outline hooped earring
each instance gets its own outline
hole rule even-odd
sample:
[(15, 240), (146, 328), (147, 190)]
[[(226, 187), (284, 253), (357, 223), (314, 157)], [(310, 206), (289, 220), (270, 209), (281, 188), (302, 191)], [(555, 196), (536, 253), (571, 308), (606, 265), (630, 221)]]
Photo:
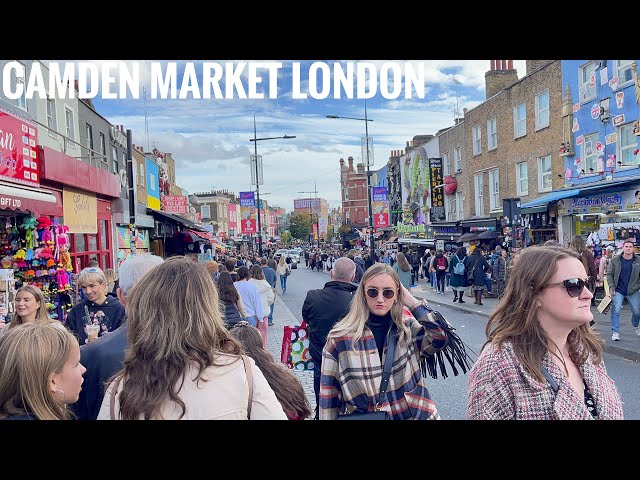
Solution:
[(63, 403), (67, 404), (66, 403), (66, 396), (64, 391), (60, 389), (58, 389), (57, 388), (56, 393), (61, 392), (63, 396)]

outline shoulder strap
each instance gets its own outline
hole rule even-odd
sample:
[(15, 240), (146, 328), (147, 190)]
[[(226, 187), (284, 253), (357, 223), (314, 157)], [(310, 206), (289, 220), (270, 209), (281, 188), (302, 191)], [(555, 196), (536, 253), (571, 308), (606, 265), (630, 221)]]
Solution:
[(253, 384), (252, 369), (249, 361), (246, 355), (242, 355), (241, 357), (244, 364), (245, 371), (247, 379), (249, 391), (248, 399), (247, 416), (249, 420), (251, 417), (251, 412), (253, 393)]
[(115, 415), (115, 399), (117, 392), (118, 387), (121, 380), (122, 376), (118, 376), (114, 383), (111, 393), (110, 400), (110, 419), (112, 420), (116, 420)]
[(384, 364), (378, 399), (378, 405), (379, 405), (388, 387), (393, 363), (395, 347), (397, 340), (396, 325), (393, 323), (387, 337), (387, 349), (385, 356)]
[(559, 390), (559, 386), (555, 380), (544, 366), (541, 365), (541, 372), (548, 382), (555, 394), (557, 394)]

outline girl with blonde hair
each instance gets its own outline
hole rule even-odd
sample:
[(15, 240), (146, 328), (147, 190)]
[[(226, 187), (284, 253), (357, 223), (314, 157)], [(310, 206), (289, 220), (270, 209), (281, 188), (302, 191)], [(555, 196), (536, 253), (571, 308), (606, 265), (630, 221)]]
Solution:
[[(414, 419), (419, 420), (439, 419), (437, 408), (427, 388), (424, 372), (428, 371), (433, 376), (437, 375), (436, 369), (444, 366), (436, 353), (451, 346), (455, 339), (445, 321), (432, 311), (426, 301), (416, 299), (401, 283), (394, 269), (383, 263), (377, 263), (367, 269), (353, 297), (350, 309), (346, 316), (335, 325), (328, 335), (322, 354), (319, 418), (325, 420), (337, 419), (342, 413), (384, 411), (394, 420)], [(379, 398), (383, 362), (391, 340), (396, 342), (393, 358), (393, 368), (386, 393), (383, 398)], [(466, 356), (461, 366), (466, 372)], [(445, 350), (447, 356), (452, 352)]]
[[(46, 323), (52, 321), (47, 313), (47, 309), (46, 300), (41, 290), (31, 285), (25, 285), (17, 290), (15, 300), (15, 313), (12, 320), (5, 329), (11, 329), (23, 324), (32, 323)], [(57, 324), (62, 325), (59, 321)]]
[(217, 289), (205, 267), (184, 257), (171, 257), (148, 272), (144, 281), (133, 287), (127, 295), (128, 329), (128, 348), (125, 355), (123, 368), (112, 377), (101, 406), (98, 419), (253, 419), (286, 419), (286, 415), (260, 369), (251, 358), (242, 357), (241, 344), (230, 335), (223, 322)]
[(0, 418), (51, 420), (64, 420), (73, 418), (66, 405), (77, 402), (83, 381), (83, 376), (86, 370), (80, 362), (80, 349), (75, 337), (56, 321), (27, 323), (11, 328), (0, 340)]

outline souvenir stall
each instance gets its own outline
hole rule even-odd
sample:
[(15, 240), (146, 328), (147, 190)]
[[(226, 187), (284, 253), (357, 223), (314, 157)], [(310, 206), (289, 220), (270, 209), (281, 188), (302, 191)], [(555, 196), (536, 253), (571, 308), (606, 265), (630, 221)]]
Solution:
[(0, 304), (9, 308), (10, 303), (14, 298), (15, 291), (24, 285), (32, 285), (38, 288), (44, 293), (47, 304), (47, 309), (50, 317), (64, 321), (68, 312), (76, 301), (75, 279), (69, 253), (68, 227), (55, 223), (47, 216), (34, 217), (28, 214), (2, 212), (0, 216), (0, 241), (2, 274), (0, 275), (6, 288), (4, 297), (0, 296)]

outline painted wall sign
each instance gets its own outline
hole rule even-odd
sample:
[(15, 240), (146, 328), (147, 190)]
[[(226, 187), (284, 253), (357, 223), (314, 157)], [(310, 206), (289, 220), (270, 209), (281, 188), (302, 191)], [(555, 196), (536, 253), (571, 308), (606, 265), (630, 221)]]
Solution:
[(63, 208), (64, 224), (69, 227), (69, 233), (86, 233), (93, 234), (97, 233), (97, 200), (96, 195), (67, 187), (63, 187)]
[(572, 132), (575, 133), (579, 130), (579, 125), (578, 120), (579, 119), (575, 118), (573, 120)]
[(600, 115), (600, 110), (601, 108), (599, 103), (597, 103), (593, 105), (591, 109), (591, 118), (593, 119), (597, 119)]
[(577, 137), (576, 138), (576, 145), (582, 145), (584, 141), (584, 137), (585, 136), (581, 135)]
[(624, 91), (619, 91), (621, 92), (616, 92), (615, 97), (616, 101), (616, 105), (618, 109), (622, 109), (624, 105)]
[(38, 187), (40, 182), (38, 170), (39, 160), (37, 156), (37, 129), (35, 125), (0, 108), (0, 179), (15, 183)]
[(581, 107), (580, 103), (575, 103), (577, 104), (573, 104), (573, 113), (575, 113), (579, 111), (580, 109), (580, 105)]
[(617, 132), (613, 132), (605, 137), (605, 144), (608, 145), (614, 143), (616, 143), (617, 139)]
[(624, 123), (625, 121), (625, 115), (623, 114), (615, 116), (612, 120), (614, 126), (618, 126)]
[(600, 83), (601, 85), (605, 85), (608, 81), (608, 67), (605, 67), (600, 70)]
[(609, 82), (609, 85), (612, 90), (616, 90), (619, 84), (619, 78), (618, 76), (614, 76)]

